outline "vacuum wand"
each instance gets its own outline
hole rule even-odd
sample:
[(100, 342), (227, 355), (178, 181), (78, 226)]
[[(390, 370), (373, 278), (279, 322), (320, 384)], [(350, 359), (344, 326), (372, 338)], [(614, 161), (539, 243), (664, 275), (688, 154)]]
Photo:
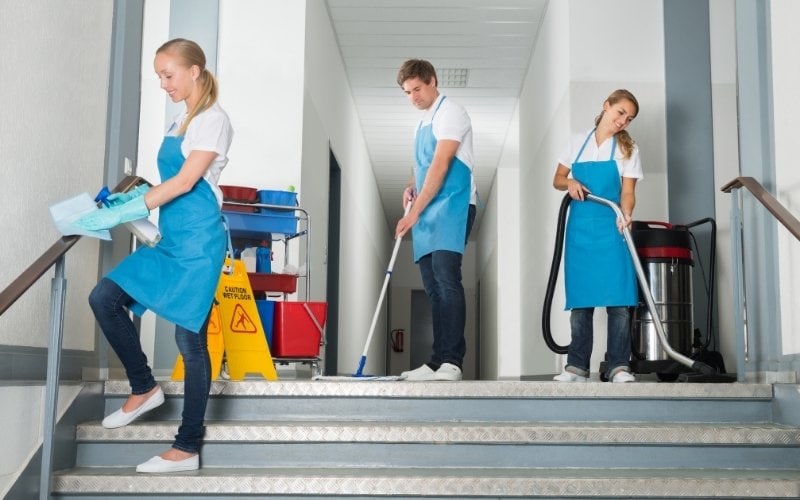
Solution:
[[(623, 235), (629, 250), (636, 272), (642, 293), (653, 320), (661, 346), (671, 358), (692, 369), (704, 374), (712, 374), (717, 373), (715, 369), (708, 365), (699, 361), (695, 361), (676, 351), (670, 346), (663, 328), (661, 320), (649, 289), (645, 275), (637, 254), (629, 228), (623, 225)], [(619, 219), (624, 220), (621, 210), (617, 204), (610, 200), (587, 193), (586, 199), (606, 205), (611, 208)]]

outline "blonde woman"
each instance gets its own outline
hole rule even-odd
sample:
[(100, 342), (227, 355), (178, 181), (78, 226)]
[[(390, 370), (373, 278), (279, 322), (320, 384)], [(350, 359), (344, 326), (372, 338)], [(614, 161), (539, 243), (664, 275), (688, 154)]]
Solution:
[(151, 473), (184, 471), (198, 469), (204, 418), (210, 387), (211, 372), (206, 340), (209, 313), (225, 256), (226, 238), (220, 210), (222, 195), (217, 185), (220, 173), (227, 163), (233, 132), (227, 115), (217, 102), (218, 88), (214, 77), (206, 68), (205, 54), (194, 41), (174, 39), (161, 46), (156, 53), (154, 64), (161, 86), (173, 102), (183, 102), (186, 106), (168, 128), (158, 154), (158, 167), (162, 182), (146, 191), (111, 196), (111, 206), (94, 212), (77, 222), (86, 229), (104, 229), (145, 216), (159, 206), (159, 228), (163, 238), (154, 248), (142, 246), (103, 278), (90, 294), (89, 301), (104, 334), (125, 368), (132, 393), (119, 410), (107, 416), (102, 423), (105, 428), (123, 427), (164, 402), (164, 395), (153, 376), (128, 309), (140, 316), (147, 308), (176, 325), (175, 338), (185, 364), (184, 401), (181, 424), (171, 448), (138, 466), (136, 471)]
[[(611, 93), (605, 101), (593, 129), (573, 137), (559, 161), (553, 182), (555, 189), (568, 192), (572, 200), (566, 232), (565, 265), (566, 309), (570, 310), (571, 337), (566, 368), (553, 379), (562, 382), (584, 382), (589, 378), (593, 339), (593, 315), (595, 307), (606, 307), (608, 315), (607, 359), (608, 365), (607, 378), (613, 382), (632, 382), (636, 380), (630, 372), (630, 308), (638, 303), (638, 293), (635, 272), (626, 244), (620, 234), (624, 225), (629, 227), (635, 203), (635, 188), (637, 181), (643, 177), (638, 148), (626, 130), (639, 111), (639, 103), (628, 90), (620, 89)], [(615, 213), (606, 206), (585, 199), (586, 193), (611, 200), (620, 206), (625, 220), (616, 220)]]

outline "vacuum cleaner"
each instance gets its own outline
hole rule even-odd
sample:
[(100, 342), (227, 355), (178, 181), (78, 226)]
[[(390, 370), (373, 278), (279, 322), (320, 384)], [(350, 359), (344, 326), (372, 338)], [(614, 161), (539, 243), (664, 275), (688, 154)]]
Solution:
[[(680, 226), (657, 222), (633, 222), (631, 229), (625, 228), (623, 234), (635, 268), (639, 285), (639, 304), (634, 308), (631, 324), (632, 358), (630, 362), (631, 371), (638, 374), (655, 373), (660, 381), (707, 382), (735, 382), (735, 376), (725, 373), (724, 362), (718, 352), (710, 350), (712, 337), (712, 314), (716, 225), (713, 219), (708, 218)], [(691, 242), (697, 243), (689, 229), (707, 223), (712, 225), (712, 236), (708, 297), (707, 331), (705, 342), (701, 342), (699, 332), (693, 328), (692, 269), (694, 265)], [(572, 199), (566, 194), (559, 210), (555, 247), (545, 297), (542, 319), (542, 330), (545, 343), (556, 354), (566, 354), (569, 346), (561, 346), (554, 341), (550, 327), (552, 301), (562, 256), (567, 213)], [(619, 218), (623, 216), (615, 202), (587, 193), (586, 200), (608, 206)], [(607, 365), (604, 360), (600, 366), (601, 380), (606, 381)]]

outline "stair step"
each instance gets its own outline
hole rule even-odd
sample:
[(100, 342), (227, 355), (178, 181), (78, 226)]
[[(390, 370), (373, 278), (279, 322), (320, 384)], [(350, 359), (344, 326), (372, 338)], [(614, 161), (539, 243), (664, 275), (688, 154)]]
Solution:
[[(411, 382), (363, 381), (354, 378), (352, 382), (336, 381), (280, 381), (248, 380), (236, 382), (218, 381), (213, 382), (206, 416), (208, 420), (249, 420), (298, 421), (319, 419), (323, 415), (330, 420), (353, 421), (401, 420), (437, 422), (451, 420), (491, 421), (502, 417), (505, 421), (529, 422), (610, 420), (634, 422), (651, 420), (655, 417), (690, 423), (707, 421), (735, 423), (772, 421), (773, 387), (768, 384), (684, 384), (650, 382), (627, 384), (595, 382), (569, 384), (511, 381)], [(167, 396), (166, 403), (148, 415), (148, 419), (177, 420), (181, 414), (183, 387), (182, 382), (162, 381), (161, 386)], [(127, 382), (118, 380), (105, 383), (106, 414), (117, 410), (131, 392)]]
[[(264, 421), (242, 422), (207, 422), (203, 443), (226, 442), (286, 443), (291, 442), (324, 443), (434, 443), (523, 444), (623, 444), (698, 445), (749, 445), (789, 447), (800, 446), (800, 428), (773, 424), (723, 425), (719, 424), (619, 423), (565, 423), (431, 422), (408, 423), (404, 422), (280, 422)], [(98, 422), (79, 425), (75, 438), (80, 442), (172, 442), (179, 422), (138, 422), (119, 429), (105, 429)]]
[(99, 495), (118, 497), (175, 498), (201, 498), (207, 499), (269, 495), (272, 499), (287, 496), (358, 498), (402, 497), (453, 498), (543, 497), (552, 498), (700, 498), (727, 497), (750, 498), (796, 498), (800, 493), (800, 476), (796, 470), (660, 469), (601, 469), (437, 468), (398, 469), (390, 468), (289, 469), (285, 468), (204, 468), (198, 471), (160, 475), (137, 474), (133, 468), (79, 468), (58, 474), (54, 479), (54, 494), (60, 497), (81, 498), (95, 498)]
[[(424, 498), (430, 499), (543, 497), (580, 499), (621, 498), (795, 498), (800, 496), (800, 428), (774, 423), (774, 412), (792, 409), (776, 407), (772, 384), (689, 384), (642, 382), (631, 384), (498, 381), (432, 382), (363, 381), (365, 380), (216, 381), (212, 384), (201, 460), (203, 468), (190, 473), (161, 475), (136, 474), (134, 466), (167, 449), (177, 430), (182, 409), (183, 383), (162, 380), (166, 403), (125, 428), (107, 430), (97, 420), (77, 426), (75, 468), (55, 473), (54, 494), (76, 500), (125, 497), (131, 500), (161, 498), (203, 499), (256, 498)], [(105, 382), (105, 414), (118, 409), (131, 392), (126, 381)]]
[[(594, 467), (616, 453), (615, 465), (619, 467), (659, 467), (678, 464), (682, 467), (706, 467), (711, 456), (716, 467), (746, 468), (755, 463), (764, 468), (800, 468), (800, 432), (796, 428), (770, 424), (728, 425), (711, 424), (583, 423), (415, 422), (207, 422), (203, 450), (203, 463), (213, 467), (255, 467), (275, 465), (303, 467), (331, 467), (356, 466), (408, 468), (433, 467), (444, 462), (451, 467)], [(76, 435), (78, 446), (77, 465), (104, 466), (112, 456), (116, 465), (132, 466), (162, 452), (172, 441), (179, 422), (138, 422), (123, 428), (109, 430), (96, 423), (79, 425)]]
[[(262, 379), (238, 381), (212, 381), (211, 394), (217, 396), (272, 396), (295, 397), (363, 397), (436, 399), (447, 398), (531, 398), (554, 397), (593, 398), (721, 399), (759, 399), (768, 400), (773, 397), (772, 385), (753, 383), (677, 383), (643, 382), (624, 384), (591, 381), (584, 383), (561, 383), (534, 381), (461, 381), (457, 383), (362, 380), (354, 377), (351, 382), (343, 381), (339, 376), (336, 381), (315, 380), (266, 381)], [(127, 397), (130, 393), (130, 386), (126, 380), (110, 380), (105, 382), (105, 396)], [(164, 380), (158, 382), (166, 394), (183, 395), (183, 382)]]

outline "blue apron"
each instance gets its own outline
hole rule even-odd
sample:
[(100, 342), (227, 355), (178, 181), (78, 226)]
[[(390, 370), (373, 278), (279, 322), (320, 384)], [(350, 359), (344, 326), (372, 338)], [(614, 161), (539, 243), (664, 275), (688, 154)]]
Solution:
[[(414, 255), (414, 261), (418, 262), (424, 256), (438, 250), (446, 250), (463, 254), (465, 246), (467, 217), (469, 208), (471, 185), (471, 169), (463, 162), (454, 156), (439, 191), (421, 213), (418, 221), (412, 228)], [(423, 127), (421, 122), (416, 135), (415, 146), (415, 158), (416, 162), (415, 175), (417, 193), (421, 191), (427, 172), (433, 160), (437, 140), (433, 133), (433, 120), (445, 97), (443, 97), (435, 109), (430, 123)]]
[[(625, 241), (616, 226), (616, 214), (608, 207), (592, 201), (573, 201), (570, 205), (568, 222), (566, 230), (565, 269), (566, 309), (594, 307), (625, 306), (636, 306), (638, 299), (635, 272)], [(595, 131), (592, 131), (584, 142), (572, 166), (572, 176), (597, 196), (611, 200), (619, 205), (621, 192), (620, 174), (614, 156), (617, 141), (614, 137), (609, 160), (579, 162), (583, 150)]]
[[(163, 239), (153, 248), (142, 245), (107, 275), (135, 300), (129, 309), (140, 316), (148, 309), (165, 319), (192, 332), (198, 332), (208, 316), (212, 303), (224, 261), (226, 242), (226, 235), (217, 200), (210, 186), (204, 179), (200, 179), (191, 190), (160, 207), (159, 228)], [(183, 137), (165, 136), (159, 151), (157, 161), (162, 182), (176, 175), (186, 160), (180, 149)]]

